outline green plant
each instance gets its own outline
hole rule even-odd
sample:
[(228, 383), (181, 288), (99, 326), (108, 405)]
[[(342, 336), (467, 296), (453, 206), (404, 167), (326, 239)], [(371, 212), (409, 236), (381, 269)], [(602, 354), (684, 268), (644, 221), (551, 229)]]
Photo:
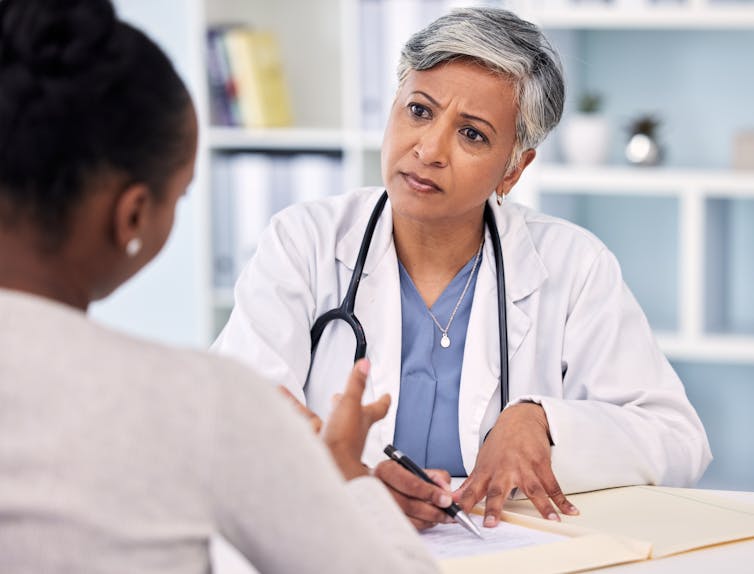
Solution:
[(578, 111), (587, 114), (591, 114), (599, 112), (602, 107), (602, 95), (596, 92), (586, 92), (578, 99)]
[(649, 114), (643, 114), (631, 120), (627, 128), (630, 135), (638, 134), (642, 134), (652, 139), (656, 139), (658, 129), (662, 123), (660, 119), (653, 115)]

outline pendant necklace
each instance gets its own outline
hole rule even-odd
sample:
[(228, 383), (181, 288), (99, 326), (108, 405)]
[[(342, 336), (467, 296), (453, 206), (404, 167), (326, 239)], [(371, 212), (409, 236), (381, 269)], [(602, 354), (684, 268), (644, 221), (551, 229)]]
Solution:
[(442, 334), (440, 342), (441, 347), (448, 348), (451, 343), (448, 332), (456, 314), (469, 288), (472, 279), (481, 258), (483, 244), (485, 243), (483, 239), (478, 250), (470, 273), (463, 290), (451, 314), (447, 324), (444, 328), (442, 326), (429, 308), (427, 309), (432, 319)]

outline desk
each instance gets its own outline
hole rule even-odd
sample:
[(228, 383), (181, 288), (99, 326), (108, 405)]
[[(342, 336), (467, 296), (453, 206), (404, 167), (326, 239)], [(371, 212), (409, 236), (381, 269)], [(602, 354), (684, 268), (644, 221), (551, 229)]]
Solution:
[[(602, 572), (606, 574), (745, 574), (754, 572), (754, 539), (696, 550), (660, 559), (649, 560), (594, 570), (590, 572)], [(259, 574), (235, 550), (222, 540), (216, 540), (213, 544), (212, 552), (213, 570), (215, 574)], [(754, 492), (710, 491), (717, 495), (738, 499), (754, 505)]]

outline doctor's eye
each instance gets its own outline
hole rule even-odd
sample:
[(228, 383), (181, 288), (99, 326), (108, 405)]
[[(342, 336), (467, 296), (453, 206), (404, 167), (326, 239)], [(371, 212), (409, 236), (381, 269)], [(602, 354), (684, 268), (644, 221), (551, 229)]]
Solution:
[(428, 108), (418, 103), (413, 102), (409, 103), (407, 107), (411, 114), (417, 118), (427, 119), (431, 117), (431, 113)]
[(469, 140), (473, 142), (484, 143), (488, 142), (488, 138), (484, 134), (472, 127), (466, 127), (460, 130), (460, 132), (463, 135)]

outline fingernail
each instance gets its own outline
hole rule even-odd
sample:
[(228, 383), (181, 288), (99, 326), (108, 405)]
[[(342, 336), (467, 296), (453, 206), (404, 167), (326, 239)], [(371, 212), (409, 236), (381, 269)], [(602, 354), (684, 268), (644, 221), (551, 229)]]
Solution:
[(570, 504), (568, 511), (569, 514), (572, 515), (578, 515), (581, 513), (580, 512), (575, 506), (571, 505)]
[(441, 508), (445, 508), (450, 506), (452, 503), (452, 497), (446, 494), (444, 494), (440, 496), (438, 504)]
[(358, 369), (362, 374), (367, 375), (369, 374), (370, 366), (368, 359), (362, 359), (358, 362), (357, 367)]
[(560, 521), (560, 518), (557, 513), (551, 512), (547, 517), (548, 520), (556, 521)]
[(494, 515), (487, 515), (484, 519), (484, 523), (483, 523), (485, 527), (494, 527), (496, 524), (496, 519)]

